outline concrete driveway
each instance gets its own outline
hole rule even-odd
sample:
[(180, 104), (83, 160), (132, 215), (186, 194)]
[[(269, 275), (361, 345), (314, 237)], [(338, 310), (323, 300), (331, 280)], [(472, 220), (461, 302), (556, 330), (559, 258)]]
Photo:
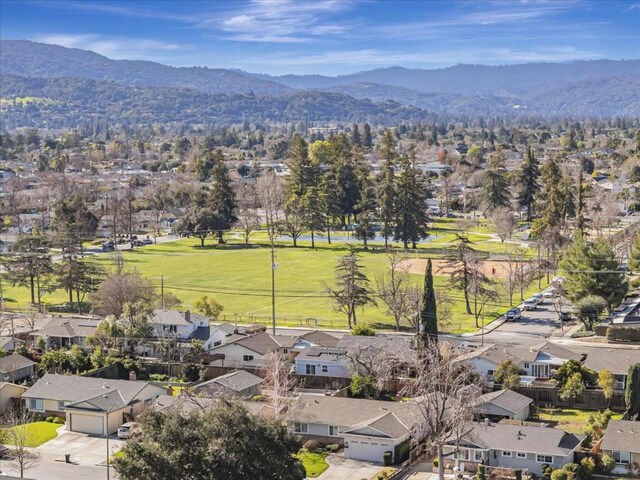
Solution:
[(347, 459), (342, 455), (329, 455), (326, 459), (329, 467), (325, 472), (318, 477), (318, 480), (356, 480), (369, 479), (381, 469), (383, 466), (355, 460)]
[[(44, 457), (54, 460), (60, 460), (64, 461), (65, 454), (71, 454), (71, 462), (81, 465), (97, 465), (106, 461), (107, 451), (107, 440), (103, 437), (90, 436), (86, 434), (65, 431), (63, 425), (58, 431), (60, 435), (35, 449)], [(110, 455), (121, 449), (125, 442), (117, 439), (117, 436), (114, 435), (109, 438), (109, 449)]]

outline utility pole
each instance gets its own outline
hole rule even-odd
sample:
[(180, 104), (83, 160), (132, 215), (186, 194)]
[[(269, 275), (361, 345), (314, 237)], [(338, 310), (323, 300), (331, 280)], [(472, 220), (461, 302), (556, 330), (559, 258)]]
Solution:
[(273, 335), (277, 334), (276, 333), (276, 314), (275, 291), (275, 271), (277, 267), (276, 260), (274, 245), (273, 234), (273, 229), (270, 236), (271, 250), (271, 273), (272, 307), (272, 325)]
[(162, 274), (161, 277), (161, 308), (163, 311), (165, 307), (164, 304), (164, 278)]

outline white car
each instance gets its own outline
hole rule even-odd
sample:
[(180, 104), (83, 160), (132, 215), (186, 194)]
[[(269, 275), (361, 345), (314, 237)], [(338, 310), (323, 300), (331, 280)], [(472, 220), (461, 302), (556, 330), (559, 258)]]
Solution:
[(135, 438), (142, 435), (142, 429), (141, 425), (137, 422), (127, 422), (119, 427), (117, 434), (119, 439), (124, 440)]
[(548, 299), (552, 299), (556, 296), (554, 291), (550, 290), (545, 290), (542, 295), (544, 300)]
[(533, 298), (528, 298), (530, 299), (525, 300), (523, 304), (523, 310), (529, 311), (530, 310), (536, 310), (538, 305), (537, 299)]

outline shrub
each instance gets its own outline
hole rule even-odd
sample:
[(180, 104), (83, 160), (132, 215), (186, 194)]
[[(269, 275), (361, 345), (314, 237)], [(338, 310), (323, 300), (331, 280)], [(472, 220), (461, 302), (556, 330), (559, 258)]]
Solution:
[(596, 331), (584, 330), (580, 330), (571, 334), (571, 338), (580, 338), (591, 337), (596, 335)]
[(623, 327), (609, 326), (607, 330), (607, 339), (610, 341), (633, 342), (640, 342), (640, 327)]
[(485, 480), (485, 469), (484, 465), (478, 465), (476, 477), (476, 480)]
[(161, 382), (166, 382), (169, 380), (169, 376), (165, 374), (150, 374), (149, 377), (150, 381)]
[(340, 450), (340, 445), (338, 444), (330, 444), (325, 446), (325, 450), (331, 453), (335, 453)]
[(439, 466), (439, 462), (438, 458), (434, 458), (432, 461), (432, 463), (433, 467), (437, 468)]
[(410, 454), (410, 443), (409, 439), (408, 439), (397, 445), (394, 449), (394, 455), (395, 463), (397, 464), (401, 463), (405, 461), (409, 458)]
[(606, 453), (604, 453), (601, 458), (600, 461), (600, 469), (605, 473), (609, 473), (613, 470), (615, 466), (615, 462), (614, 458), (610, 455)]
[(306, 450), (312, 452), (316, 452), (321, 449), (321, 445), (320, 442), (314, 439), (310, 439), (305, 442), (303, 446)]
[(264, 395), (260, 394), (257, 394), (252, 397), (252, 401), (256, 402), (260, 402), (261, 401), (265, 398)]
[(358, 336), (375, 336), (376, 333), (374, 329), (366, 325), (357, 325), (351, 330), (351, 335)]
[(565, 472), (570, 472), (574, 473), (578, 471), (579, 467), (580, 466), (576, 463), (568, 463), (563, 466), (563, 470), (567, 471)]
[(390, 451), (386, 451), (383, 453), (383, 457), (384, 465), (387, 466), (391, 466), (392, 464), (393, 453)]
[(569, 476), (569, 472), (563, 469), (557, 469), (552, 472), (550, 476), (551, 480), (568, 480)]
[(581, 479), (587, 479), (591, 477), (595, 469), (596, 465), (594, 459), (590, 457), (586, 457), (581, 460), (578, 470)]

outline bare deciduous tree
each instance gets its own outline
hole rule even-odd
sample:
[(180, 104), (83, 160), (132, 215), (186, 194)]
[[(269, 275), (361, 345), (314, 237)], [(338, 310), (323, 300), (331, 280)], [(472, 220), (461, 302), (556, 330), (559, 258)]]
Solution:
[(411, 310), (412, 304), (409, 297), (409, 290), (411, 289), (410, 278), (406, 262), (407, 257), (393, 251), (388, 254), (389, 272), (376, 276), (376, 288), (379, 298), (385, 306), (388, 314), (394, 318), (397, 330), (399, 330), (401, 321), (408, 317)]
[(439, 480), (443, 480), (445, 467), (443, 446), (453, 438), (459, 438), (464, 435), (466, 426), (472, 419), (472, 408), (477, 396), (473, 393), (481, 388), (480, 378), (468, 364), (456, 361), (461, 351), (447, 343), (440, 347), (434, 342), (428, 342), (420, 352), (413, 367), (416, 373), (415, 381), (406, 387), (405, 393), (413, 397), (416, 417), (412, 429), (412, 441), (415, 449), (424, 446), (429, 450), (435, 450), (437, 455)]
[(28, 447), (31, 442), (32, 430), (28, 428), (27, 424), (33, 422), (35, 418), (34, 415), (24, 408), (11, 409), (5, 416), (5, 424), (10, 428), (6, 428), (8, 444), (12, 447), (12, 461), (20, 471), (20, 478), (24, 478), (24, 472), (37, 464), (39, 460), (39, 455), (37, 451)]
[(502, 242), (511, 238), (517, 226), (517, 222), (510, 208), (502, 207), (494, 210), (490, 216), (490, 220), (493, 225), (495, 230)]
[(276, 352), (271, 352), (265, 358), (267, 362), (265, 369), (265, 373), (263, 386), (263, 390), (268, 391), (270, 395), (269, 400), (277, 419), (284, 421), (286, 418), (288, 405), (291, 400), (291, 395), (294, 391), (296, 386), (295, 378), (291, 374), (291, 363), (287, 361), (285, 356)]
[(377, 392), (383, 391), (387, 382), (392, 379), (396, 370), (400, 363), (398, 356), (393, 352), (382, 342), (373, 341), (365, 344), (361, 343), (355, 343), (348, 348), (345, 356), (349, 361), (348, 367), (352, 374), (356, 374), (365, 377), (374, 378), (376, 385)]

